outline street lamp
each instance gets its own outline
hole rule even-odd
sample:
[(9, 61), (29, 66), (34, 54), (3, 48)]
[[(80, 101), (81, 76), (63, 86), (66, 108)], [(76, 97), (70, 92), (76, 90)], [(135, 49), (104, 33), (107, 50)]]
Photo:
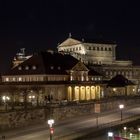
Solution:
[(130, 135), (130, 139), (131, 139), (133, 134), (132, 133), (128, 134)]
[(126, 135), (127, 127), (123, 127), (124, 131), (124, 136), (126, 139)]
[(48, 122), (48, 124), (50, 128), (50, 140), (52, 140), (52, 137), (54, 132), (54, 128), (52, 127), (54, 123), (54, 120), (53, 119), (49, 119)]
[(3, 100), (5, 106), (5, 110), (7, 110), (7, 101), (11, 100), (10, 99), (10, 97), (8, 96), (4, 96), (6, 95), (2, 96), (2, 100)]
[(138, 129), (138, 137), (140, 140), (140, 126)]
[(121, 111), (121, 122), (123, 118), (122, 113), (123, 108), (124, 110), (124, 105), (122, 103), (121, 105), (120, 103), (119, 108)]
[(113, 132), (108, 132), (108, 140), (111, 138), (113, 138), (114, 135)]

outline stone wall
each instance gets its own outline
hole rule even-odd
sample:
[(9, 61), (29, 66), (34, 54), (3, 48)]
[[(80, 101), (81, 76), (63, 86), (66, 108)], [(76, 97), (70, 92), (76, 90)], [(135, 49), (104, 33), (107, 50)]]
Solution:
[(27, 126), (32, 124), (41, 123), (39, 122), (44, 122), (45, 118), (46, 118), (46, 114), (44, 110), (45, 109), (36, 109), (36, 110), (20, 111), (16, 111), (5, 113), (0, 113), (0, 127), (1, 131), (3, 129), (9, 129), (14, 128)]
[[(34, 124), (42, 123), (46, 122), (47, 119), (48, 121), (50, 114), (48, 108), (43, 108), (45, 109), (34, 109), (26, 111), (15, 111), (6, 113), (0, 113), (0, 129), (9, 129), (26, 126)], [(63, 105), (55, 107), (52, 107), (52, 110), (51, 110), (53, 118), (55, 119), (55, 121), (61, 120), (65, 120), (65, 119), (77, 116), (91, 114), (95, 113), (95, 103), (76, 103), (78, 104), (68, 105)], [(101, 112), (108, 111), (117, 110), (119, 104), (123, 104), (127, 107), (134, 105), (139, 104), (140, 100), (140, 99), (131, 99), (127, 100), (121, 99), (122, 100), (114, 101), (108, 100), (101, 102), (96, 102), (96, 104), (100, 104), (100, 108)]]
[[(105, 112), (106, 111), (112, 111), (119, 110), (119, 106), (120, 104), (124, 104), (125, 108), (134, 105), (140, 104), (140, 99), (131, 99), (127, 100), (123, 99), (119, 99), (121, 100), (116, 100), (110, 101), (112, 100), (107, 100), (100, 102), (101, 101), (94, 103), (78, 103), (77, 105), (67, 106), (60, 107), (56, 108), (54, 108), (53, 113), (53, 118), (56, 120), (64, 120), (64, 119), (73, 117), (83, 115), (94, 114), (96, 109), (98, 111), (99, 109), (101, 113)], [(100, 108), (100, 110), (99, 108), (95, 109), (95, 104), (99, 104)]]

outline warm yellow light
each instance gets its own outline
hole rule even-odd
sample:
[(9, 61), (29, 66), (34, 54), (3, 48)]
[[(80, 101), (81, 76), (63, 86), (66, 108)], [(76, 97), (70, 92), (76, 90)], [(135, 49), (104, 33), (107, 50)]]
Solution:
[(116, 91), (116, 88), (113, 88), (113, 91)]

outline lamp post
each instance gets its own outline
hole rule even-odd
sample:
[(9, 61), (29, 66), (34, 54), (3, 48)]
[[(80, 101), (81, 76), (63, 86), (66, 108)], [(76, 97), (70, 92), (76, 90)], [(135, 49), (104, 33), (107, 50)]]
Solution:
[(108, 132), (108, 140), (110, 140), (110, 137), (112, 140), (114, 135), (113, 132)]
[(133, 134), (132, 133), (128, 134), (130, 135), (130, 139), (131, 139)]
[(140, 140), (140, 126), (138, 129), (138, 140)]
[(96, 115), (96, 123), (97, 129), (99, 127), (98, 116), (98, 112)]
[(120, 103), (119, 108), (121, 111), (121, 122), (123, 118), (123, 117), (122, 114), (123, 116), (122, 111), (124, 109), (124, 105), (122, 104), (121, 104)]
[(53, 126), (54, 122), (54, 120), (53, 119), (49, 119), (48, 122), (48, 124), (50, 128), (50, 140), (54, 140), (51, 138), (53, 137), (54, 129), (52, 126)]
[(6, 95), (2, 96), (2, 100), (3, 100), (5, 107), (6, 112), (7, 110), (7, 101), (11, 100), (10, 99), (10, 97), (8, 96), (4, 96)]
[(124, 136), (126, 139), (126, 135), (127, 127), (123, 127), (124, 132)]

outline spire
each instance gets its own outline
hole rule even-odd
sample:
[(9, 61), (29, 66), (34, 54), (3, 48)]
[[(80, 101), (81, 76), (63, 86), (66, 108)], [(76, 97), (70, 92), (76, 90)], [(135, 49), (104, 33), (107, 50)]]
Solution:
[(72, 36), (71, 32), (70, 34), (69, 32), (69, 38), (73, 37)]

